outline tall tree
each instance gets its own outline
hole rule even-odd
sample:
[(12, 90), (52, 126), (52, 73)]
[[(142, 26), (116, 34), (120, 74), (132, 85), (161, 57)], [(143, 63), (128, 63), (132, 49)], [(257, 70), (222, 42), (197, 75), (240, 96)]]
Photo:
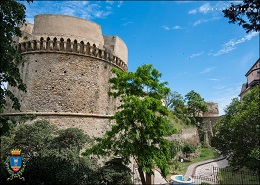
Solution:
[(113, 117), (116, 123), (112, 125), (112, 129), (106, 132), (105, 136), (102, 138), (96, 138), (97, 144), (90, 149), (86, 150), (85, 155), (93, 154), (102, 155), (111, 155), (120, 156), (126, 164), (129, 163), (132, 156), (138, 165), (138, 170), (141, 178), (142, 184), (146, 184), (144, 176), (144, 172), (149, 175), (153, 174), (153, 168), (158, 167), (161, 171), (164, 177), (167, 175), (169, 166), (168, 165), (168, 161), (170, 160), (169, 149), (169, 142), (164, 137), (167, 133), (167, 121), (168, 109), (162, 105), (162, 101), (166, 94), (170, 92), (170, 89), (166, 87), (167, 83), (166, 82), (160, 83), (159, 79), (162, 75), (151, 65), (143, 65), (138, 68), (136, 72), (124, 72), (117, 69), (113, 69), (113, 73), (117, 74), (115, 78), (110, 79), (113, 91), (109, 94), (115, 97), (120, 97), (121, 101), (121, 105)]
[(165, 99), (166, 107), (167, 107), (172, 110), (173, 113), (177, 118), (182, 120), (188, 124), (190, 121), (190, 119), (188, 117), (187, 107), (185, 105), (184, 99), (182, 95), (175, 91), (174, 92), (170, 92), (166, 97)]
[(260, 116), (259, 112), (260, 108), (259, 101), (260, 103), (260, 87), (256, 86), (251, 92), (243, 97), (242, 101), (239, 101), (238, 98), (233, 99), (231, 103), (225, 110), (225, 114), (220, 121), (216, 124), (216, 134), (214, 140), (216, 143), (216, 147), (221, 151), (224, 156), (226, 156), (231, 165), (238, 166), (242, 167), (243, 166), (247, 167), (252, 170), (260, 171), (259, 165), (260, 163), (260, 152), (259, 148), (260, 142)]
[(171, 109), (173, 109), (180, 104), (182, 104), (183, 103), (184, 105), (184, 101), (182, 95), (175, 91), (174, 92), (170, 92), (166, 95), (165, 100), (165, 106)]
[(196, 122), (196, 118), (200, 116), (200, 114), (207, 111), (208, 109), (207, 105), (204, 100), (201, 96), (199, 96), (201, 95), (193, 90), (191, 91), (185, 95), (185, 100), (187, 104), (187, 108), (189, 116), (190, 116), (195, 119), (190, 120), (195, 124), (197, 124)]
[[(17, 66), (21, 60), (21, 56), (15, 48), (16, 43), (12, 40), (15, 36), (19, 37), (23, 36), (19, 27), (19, 26), (25, 22), (25, 13), (26, 7), (15, 0), (1, 0), (0, 3), (0, 62), (0, 111), (1, 113), (4, 109), (6, 101), (6, 96), (8, 96), (13, 102), (12, 108), (19, 110), (20, 108), (20, 104), (18, 100), (11, 91), (7, 90), (4, 84), (8, 83), (8, 85), (15, 87), (25, 92), (26, 90), (26, 85), (23, 83)], [(31, 0), (27, 0), (28, 3), (33, 1)]]
[(228, 9), (223, 10), (224, 16), (225, 18), (226, 16), (229, 20), (229, 23), (238, 23), (238, 25), (243, 27), (246, 31), (246, 33), (249, 33), (251, 31), (255, 31), (259, 32), (260, 30), (260, 4), (259, 0), (243, 0), (243, 2), (239, 4), (236, 5), (232, 3)]

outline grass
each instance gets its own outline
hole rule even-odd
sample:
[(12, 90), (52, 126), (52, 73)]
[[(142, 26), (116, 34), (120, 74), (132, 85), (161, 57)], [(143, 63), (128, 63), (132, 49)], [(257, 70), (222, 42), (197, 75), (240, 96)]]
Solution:
[(186, 172), (187, 168), (189, 165), (197, 162), (204, 161), (210, 159), (218, 158), (220, 156), (214, 149), (210, 148), (201, 148), (201, 152), (200, 156), (194, 159), (190, 162), (184, 162), (182, 163), (178, 161), (173, 161), (171, 164), (172, 169), (170, 173), (167, 177), (168, 181), (172, 175), (177, 174), (184, 174)]
[(176, 130), (176, 133), (174, 134), (181, 134), (181, 130), (184, 129), (188, 128), (192, 128), (196, 127), (196, 126), (189, 124), (191, 125), (188, 125), (181, 120), (176, 117), (172, 112), (170, 112), (168, 117), (170, 125)]

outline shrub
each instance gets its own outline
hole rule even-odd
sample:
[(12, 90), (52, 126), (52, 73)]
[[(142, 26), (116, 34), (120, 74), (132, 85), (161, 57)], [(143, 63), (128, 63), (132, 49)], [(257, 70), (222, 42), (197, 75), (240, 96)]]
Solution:
[(196, 151), (196, 147), (193, 146), (189, 144), (185, 144), (182, 150), (184, 154), (190, 154), (195, 152)]

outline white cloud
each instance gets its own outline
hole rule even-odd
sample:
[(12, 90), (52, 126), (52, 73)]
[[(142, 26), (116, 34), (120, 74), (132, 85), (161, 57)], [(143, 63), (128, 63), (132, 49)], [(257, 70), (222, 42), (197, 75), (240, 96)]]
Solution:
[(188, 10), (188, 14), (195, 14), (199, 12), (205, 14), (209, 13), (207, 12), (213, 9), (213, 7), (211, 7), (209, 3), (207, 3), (203, 5), (198, 8), (190, 10), (189, 12)]
[(124, 1), (119, 1), (117, 7), (120, 8), (122, 6), (123, 2)]
[(189, 56), (189, 59), (191, 59), (195, 57), (197, 57), (205, 53), (203, 52), (199, 52), (201, 53), (195, 53)]
[(202, 19), (199, 20), (194, 22), (193, 26), (196, 26), (204, 22), (208, 22), (206, 21), (208, 20)]
[(170, 29), (168, 26), (164, 25), (160, 27), (164, 28), (162, 29), (169, 31), (167, 30), (171, 30)]
[(165, 25), (161, 26), (163, 29), (169, 31), (170, 30), (174, 30), (183, 29), (183, 27), (177, 25), (171, 28), (169, 26)]
[(77, 1), (44, 1), (46, 2), (40, 1), (34, 1), (36, 2), (30, 4), (24, 3), (26, 7), (26, 21), (33, 23), (33, 19), (35, 15), (40, 14), (51, 14), (54, 12), (58, 14), (64, 14), (78, 17), (88, 19), (100, 18), (104, 18), (113, 13), (112, 12), (111, 10), (105, 6), (100, 6), (100, 2)]
[(127, 22), (121, 25), (126, 26), (129, 24), (132, 24), (134, 22), (131, 21), (129, 22)]
[(199, 7), (198, 11), (205, 14), (211, 9), (212, 9), (212, 8), (209, 3), (207, 3)]
[(189, 11), (188, 14), (196, 14), (197, 13), (197, 9), (193, 9)]
[(75, 12), (75, 9), (68, 7), (64, 7), (62, 10), (63, 15), (64, 14), (73, 16)]
[(111, 5), (115, 2), (111, 0), (106, 0), (106, 4), (107, 3)]
[(203, 23), (211, 21), (218, 20), (221, 18), (219, 17), (214, 17), (210, 19), (201, 19), (197, 21), (194, 22), (193, 26), (197, 26)]
[(239, 44), (243, 43), (249, 40), (255, 36), (259, 35), (259, 33), (257, 32), (251, 32), (251, 33), (247, 35), (240, 39), (236, 40), (237, 39), (232, 39), (227, 42), (223, 45), (222, 44), (222, 49), (221, 49), (214, 54), (212, 55), (214, 56), (218, 56), (223, 54), (228, 53), (233, 50), (237, 48), (233, 46), (235, 46)]
[(112, 7), (110, 6), (106, 6), (107, 11), (108, 10), (112, 10)]
[(215, 78), (211, 78), (207, 80), (214, 81), (220, 81), (220, 79)]
[(82, 1), (82, 5), (85, 5), (89, 3), (88, 1)]
[(182, 27), (180, 26), (175, 26), (171, 29), (177, 30), (175, 29), (182, 29)]
[(102, 18), (106, 17), (112, 13), (113, 12), (108, 11), (110, 12), (106, 12), (101, 10), (100, 11), (96, 11), (94, 14), (95, 17), (98, 18)]
[(235, 46), (236, 45), (244, 42), (248, 40), (251, 40), (252, 37), (259, 35), (259, 33), (257, 32), (251, 32), (251, 33), (240, 39), (236, 41), (235, 39), (231, 39), (230, 41), (225, 44), (224, 45), (224, 46), (231, 47)]
[(231, 47), (224, 47), (224, 48), (218, 51), (217, 53), (213, 54), (213, 56), (218, 56), (223, 54), (228, 53), (233, 50), (237, 48)]
[(202, 74), (208, 73), (212, 71), (214, 71), (212, 70), (216, 68), (214, 67), (210, 68), (207, 68), (199, 73)]
[(80, 8), (76, 9), (79, 11), (78, 14), (79, 15), (81, 14), (83, 17), (84, 18), (90, 19), (95, 18), (104, 18), (113, 13), (112, 12), (111, 10), (103, 10), (101, 6), (98, 4), (90, 4), (85, 8)]

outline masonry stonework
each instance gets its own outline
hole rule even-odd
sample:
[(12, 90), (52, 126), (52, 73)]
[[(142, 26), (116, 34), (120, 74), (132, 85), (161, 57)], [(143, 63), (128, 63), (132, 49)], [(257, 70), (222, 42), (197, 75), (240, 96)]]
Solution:
[(16, 48), (22, 53), (23, 59), (19, 67), (23, 81), (27, 87), (27, 92), (23, 93), (12, 87), (8, 87), (18, 98), (21, 104), (21, 112), (16, 112), (11, 109), (12, 102), (8, 101), (5, 115), (19, 115), (32, 113), (37, 115), (37, 119), (46, 119), (57, 125), (61, 128), (75, 127), (83, 129), (88, 135), (95, 136), (102, 135), (105, 130), (109, 128), (111, 115), (113, 115), (119, 102), (108, 94), (110, 87), (108, 80), (113, 76), (111, 69), (115, 67), (127, 72), (127, 47), (123, 41), (117, 36), (104, 36), (99, 25), (90, 21), (74, 17), (62, 15), (47, 14), (35, 16), (34, 26), (31, 24), (23, 25), (22, 30), (25, 37), (15, 39), (19, 43)]

